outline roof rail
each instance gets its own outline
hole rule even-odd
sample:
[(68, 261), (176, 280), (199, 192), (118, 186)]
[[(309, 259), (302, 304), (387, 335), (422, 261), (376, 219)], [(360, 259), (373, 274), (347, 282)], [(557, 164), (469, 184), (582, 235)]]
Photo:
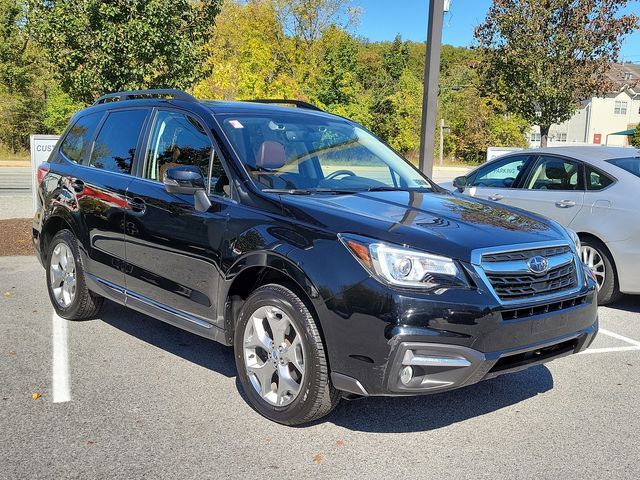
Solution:
[(302, 108), (317, 111), (323, 111), (322, 109), (310, 103), (303, 101), (298, 100), (280, 99), (251, 99), (249, 100), (244, 100), (244, 101), (257, 103), (272, 104), (292, 105), (298, 108)]
[(148, 97), (161, 97), (168, 96), (178, 100), (193, 101), (197, 101), (197, 99), (191, 95), (181, 90), (175, 89), (148, 89), (146, 90), (136, 90), (117, 92), (104, 95), (98, 98), (94, 103), (94, 105), (103, 104), (112, 101), (119, 101), (137, 99)]

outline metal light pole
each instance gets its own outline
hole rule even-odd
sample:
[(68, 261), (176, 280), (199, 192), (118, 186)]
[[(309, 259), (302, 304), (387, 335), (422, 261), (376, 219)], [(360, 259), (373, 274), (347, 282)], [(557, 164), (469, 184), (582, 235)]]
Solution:
[(440, 58), (443, 24), (443, 18), (446, 2), (448, 10), (449, 0), (430, 0), (428, 21), (427, 42), (427, 51), (425, 64), (424, 87), (421, 130), (420, 162), (419, 169), (431, 178), (433, 171), (433, 158), (434, 154), (438, 88), (440, 64)]
[(441, 118), (440, 126), (439, 145), (439, 165), (443, 167), (443, 162), (444, 136), (445, 122), (444, 118)]

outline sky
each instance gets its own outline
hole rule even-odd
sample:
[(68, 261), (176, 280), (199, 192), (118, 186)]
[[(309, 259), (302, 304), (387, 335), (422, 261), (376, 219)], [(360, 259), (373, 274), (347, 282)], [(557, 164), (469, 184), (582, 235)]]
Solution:
[[(382, 40), (392, 40), (399, 32), (405, 40), (422, 41), (426, 40), (426, 28), (429, 0), (353, 0), (353, 4), (362, 7), (363, 11), (356, 33), (375, 41)], [(452, 0), (449, 13), (445, 13), (443, 33), (443, 42), (457, 46), (468, 46), (472, 43), (474, 27), (483, 20), (492, 0)], [(620, 55), (628, 61), (640, 63), (640, 29), (626, 38)], [(640, 2), (635, 1), (627, 7), (628, 11), (635, 11), (640, 15)]]

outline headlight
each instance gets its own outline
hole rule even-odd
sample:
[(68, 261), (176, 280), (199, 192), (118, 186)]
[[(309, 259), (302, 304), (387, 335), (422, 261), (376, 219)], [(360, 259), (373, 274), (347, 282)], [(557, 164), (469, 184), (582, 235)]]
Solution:
[(580, 253), (581, 247), (581, 243), (578, 235), (574, 230), (567, 228), (564, 229), (567, 231), (568, 235), (574, 244), (576, 249), (578, 253)]
[(465, 275), (453, 259), (413, 250), (398, 246), (394, 246), (357, 236), (347, 235), (338, 235), (341, 241), (361, 264), (375, 277), (385, 283), (405, 287), (428, 289), (443, 288), (468, 285)]

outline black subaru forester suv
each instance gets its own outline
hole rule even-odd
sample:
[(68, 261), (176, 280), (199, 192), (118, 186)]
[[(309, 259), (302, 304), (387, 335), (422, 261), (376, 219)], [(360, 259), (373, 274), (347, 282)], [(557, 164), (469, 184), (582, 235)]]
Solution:
[(45, 270), (51, 302), (59, 315), (70, 320), (95, 317), (105, 298), (234, 348), (239, 380), (252, 407), (271, 420), (293, 426), (325, 416), (342, 397), (427, 394), (450, 390), (586, 349), (598, 330), (595, 281), (576, 253), (577, 236), (555, 223), (530, 213), (444, 192), (378, 138), (359, 125), (302, 102), (276, 101), (239, 102), (200, 101), (179, 90), (148, 90), (109, 94), (75, 115), (48, 161), (38, 169), (38, 207), (33, 226), (34, 245)]

